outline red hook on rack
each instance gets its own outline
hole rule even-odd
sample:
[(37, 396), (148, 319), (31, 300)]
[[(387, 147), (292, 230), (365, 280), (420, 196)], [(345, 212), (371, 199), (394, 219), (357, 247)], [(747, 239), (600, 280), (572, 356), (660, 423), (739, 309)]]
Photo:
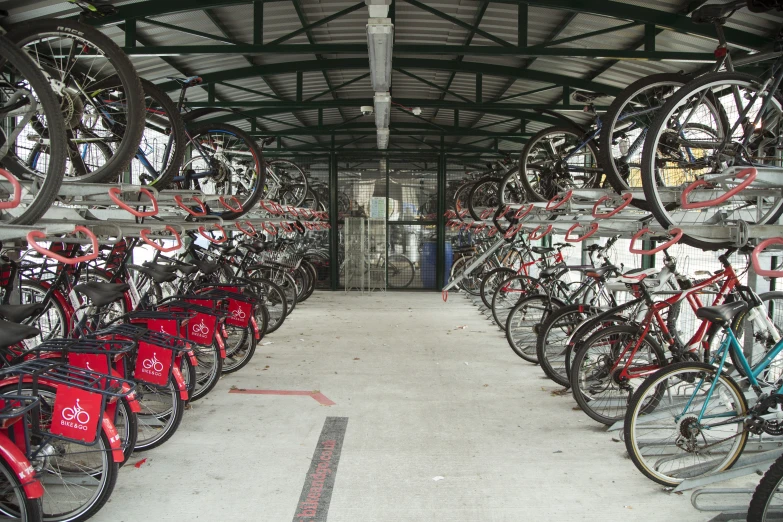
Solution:
[(528, 236), (528, 240), (534, 241), (539, 240), (551, 233), (553, 229), (553, 225), (548, 225), (547, 229), (543, 233), (539, 235), (536, 234), (542, 225), (539, 225), (530, 232)]
[(223, 207), (230, 211), (240, 213), (243, 211), (243, 207), (240, 201), (233, 195), (228, 197), (232, 202), (236, 204), (236, 207), (231, 206), (225, 199), (223, 196), (220, 196), (218, 200)]
[(265, 232), (271, 235), (277, 235), (278, 233), (277, 229), (273, 223), (269, 221), (269, 227), (270, 225), (271, 229), (267, 227), (266, 223), (262, 222), (261, 221), (261, 226), (264, 231)]
[(205, 203), (195, 196), (191, 196), (191, 200), (193, 200), (200, 207), (201, 211), (194, 211), (192, 208), (185, 205), (181, 196), (175, 194), (174, 199), (178, 206), (187, 212), (191, 215), (197, 217), (202, 217), (207, 215), (207, 211)]
[(551, 199), (550, 199), (545, 208), (545, 209), (550, 211), (558, 209), (571, 199), (573, 194), (572, 190), (568, 190), (564, 195), (557, 194)]
[(630, 193), (625, 193), (621, 195), (623, 202), (617, 207), (608, 212), (602, 213), (598, 212), (598, 208), (602, 203), (613, 199), (613, 196), (605, 195), (598, 200), (593, 207), (592, 211), (592, 215), (594, 218), (601, 219), (612, 217), (629, 205), (633, 199), (633, 195)]
[(584, 226), (578, 222), (571, 226), (568, 230), (565, 236), (565, 241), (569, 243), (576, 243), (581, 242), (587, 239), (593, 235), (597, 232), (599, 228), (599, 224), (596, 222), (592, 222), (589, 227), (587, 232), (583, 236), (574, 238), (570, 237), (571, 233), (578, 228), (584, 228)]
[[(158, 214), (158, 205), (153, 193), (144, 188), (140, 188), (139, 192), (147, 196), (151, 201), (153, 208), (151, 211), (142, 212), (134, 209), (125, 202), (120, 199), (119, 196), (123, 191), (118, 187), (112, 187), (108, 192), (110, 199), (121, 208), (127, 211), (136, 217), (150, 217)], [(135, 206), (143, 206), (140, 202)]]
[(672, 228), (666, 233), (672, 237), (672, 239), (649, 250), (638, 249), (634, 247), (635, 242), (640, 239), (646, 234), (651, 233), (650, 228), (643, 228), (632, 237), (629, 249), (630, 253), (645, 255), (652, 255), (670, 247), (678, 242), (683, 237), (683, 231), (679, 228)]
[(35, 230), (31, 231), (27, 234), (27, 239), (29, 246), (39, 253), (45, 256), (53, 259), (59, 262), (69, 265), (75, 265), (79, 263), (93, 260), (97, 258), (99, 253), (99, 247), (97, 238), (93, 232), (84, 226), (76, 226), (71, 234), (83, 233), (91, 241), (92, 251), (88, 254), (71, 258), (62, 256), (52, 251), (41, 246), (36, 242), (39, 240), (46, 240), (47, 236), (44, 232)]
[(249, 229), (242, 228), (242, 223), (244, 222), (238, 221), (235, 223), (236, 228), (248, 236), (253, 237), (257, 236), (257, 232), (255, 228), (250, 221), (245, 220), (244, 223)]
[(170, 232), (173, 237), (176, 241), (173, 247), (164, 247), (155, 242), (154, 239), (168, 239), (168, 238), (161, 236), (156, 237), (152, 239), (148, 238), (151, 231), (150, 229), (144, 229), (140, 231), (140, 236), (144, 242), (159, 251), (164, 253), (179, 250), (182, 246), (181, 238), (177, 231), (172, 227), (167, 225), (165, 229)]
[(221, 225), (215, 222), (211, 227), (219, 231), (223, 234), (223, 237), (219, 239), (216, 239), (206, 234), (205, 226), (200, 226), (198, 229), (200, 235), (212, 243), (217, 244), (221, 244), (227, 241), (227, 236), (225, 231)]
[(13, 197), (9, 200), (0, 202), (0, 209), (10, 209), (18, 207), (21, 201), (22, 195), (22, 189), (20, 184), (16, 177), (7, 170), (0, 168), (0, 175), (8, 180), (11, 184), (13, 188)]
[(760, 264), (759, 255), (767, 248), (774, 245), (783, 245), (783, 238), (779, 237), (764, 240), (755, 247), (751, 255), (752, 265), (757, 275), (764, 277), (770, 277), (777, 278), (783, 276), (783, 271), (779, 270), (763, 269)]
[(741, 171), (731, 177), (738, 178), (745, 178), (743, 182), (729, 190), (717, 198), (704, 201), (688, 202), (687, 197), (693, 190), (701, 186), (709, 186), (713, 184), (701, 178), (684, 189), (681, 195), (681, 209), (696, 209), (720, 205), (746, 188), (757, 178), (757, 170), (751, 167)]

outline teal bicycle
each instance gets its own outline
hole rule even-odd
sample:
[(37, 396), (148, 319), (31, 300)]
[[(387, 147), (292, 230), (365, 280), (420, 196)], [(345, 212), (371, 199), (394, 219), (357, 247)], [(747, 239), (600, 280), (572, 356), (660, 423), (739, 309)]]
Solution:
[[(711, 321), (711, 346), (719, 345), (710, 357), (712, 364), (693, 362), (676, 363), (662, 368), (647, 378), (630, 400), (624, 422), (624, 439), (629, 456), (640, 471), (650, 479), (666, 486), (676, 486), (684, 480), (721, 472), (733, 466), (740, 457), (750, 435), (783, 435), (783, 350), (780, 329), (768, 316), (775, 311), (765, 308), (758, 296), (746, 287), (738, 287), (750, 298), (718, 306), (700, 308), (696, 313), (697, 317)], [(745, 339), (745, 345), (752, 345), (749, 361), (737, 337)]]

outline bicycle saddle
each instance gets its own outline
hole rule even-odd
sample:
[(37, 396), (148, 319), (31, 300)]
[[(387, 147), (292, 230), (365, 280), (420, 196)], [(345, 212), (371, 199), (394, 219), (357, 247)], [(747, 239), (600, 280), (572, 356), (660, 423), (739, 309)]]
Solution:
[(27, 339), (32, 338), (40, 334), (40, 332), (37, 328), (27, 325), (19, 324), (3, 320), (0, 320), (0, 337), (3, 341), (0, 341), (0, 346), (6, 348)]
[(712, 4), (703, 6), (693, 11), (691, 15), (692, 21), (697, 24), (711, 24), (717, 22), (723, 23), (726, 17), (739, 8), (745, 7), (746, 1), (741, 1), (730, 2), (727, 4)]
[(598, 92), (577, 91), (572, 94), (573, 100), (579, 103), (591, 103), (598, 99), (603, 98), (608, 96), (607, 94)]
[(177, 279), (177, 275), (175, 273), (164, 270), (137, 265), (129, 264), (127, 268), (140, 272), (149, 276), (157, 283), (172, 282)]
[(734, 317), (748, 309), (748, 303), (745, 301), (736, 301), (734, 302), (717, 306), (703, 307), (697, 310), (695, 315), (699, 318), (708, 320), (717, 324), (725, 324), (730, 322)]
[(213, 263), (205, 261), (199, 259), (195, 259), (194, 263), (199, 270), (205, 275), (209, 275), (217, 271), (219, 267), (219, 263)]
[(120, 283), (104, 283), (95, 281), (76, 285), (74, 288), (75, 291), (88, 297), (94, 306), (103, 306), (119, 300), (123, 297), (125, 291), (129, 289), (129, 285)]
[(555, 251), (555, 248), (551, 247), (532, 247), (531, 250), (532, 251), (537, 254), (547, 254)]
[(615, 281), (617, 281), (630, 284), (639, 283), (649, 276), (657, 274), (659, 270), (655, 268), (641, 269), (633, 269), (626, 272), (616, 279)]
[(160, 264), (150, 261), (142, 262), (142, 266), (155, 270), (168, 272), (173, 273), (179, 269), (175, 265), (165, 264)]
[(26, 319), (34, 316), (41, 312), (45, 308), (43, 303), (31, 303), (33, 304), (15, 305), (8, 304), (4, 305), (0, 305), (0, 317), (9, 321), (16, 323), (20, 323)]
[(199, 271), (199, 267), (195, 265), (191, 264), (178, 264), (175, 268), (181, 273), (185, 275), (191, 275)]
[(542, 270), (541, 269), (540, 276), (543, 278), (549, 277), (558, 273), (563, 270), (563, 266), (558, 266), (554, 267), (546, 268)]
[(617, 267), (613, 265), (605, 265), (599, 267), (587, 269), (583, 270), (585, 275), (589, 277), (599, 278), (605, 275), (606, 273), (617, 270)]

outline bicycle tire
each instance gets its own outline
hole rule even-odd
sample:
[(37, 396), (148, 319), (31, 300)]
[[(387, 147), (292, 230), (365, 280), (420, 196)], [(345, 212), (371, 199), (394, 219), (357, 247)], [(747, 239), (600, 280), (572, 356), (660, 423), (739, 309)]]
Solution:
[[(141, 82), (145, 95), (145, 128), (149, 127), (153, 129), (157, 126), (164, 125), (162, 134), (169, 136), (171, 149), (165, 163), (163, 171), (159, 173), (158, 177), (148, 183), (138, 183), (148, 185), (160, 190), (167, 188), (172, 184), (172, 180), (179, 172), (184, 158), (187, 141), (186, 128), (185, 124), (175, 102), (164, 92), (152, 83), (142, 78)], [(155, 116), (162, 113), (167, 120), (162, 122), (156, 120)]]
[(3, 506), (0, 510), (0, 514), (10, 520), (18, 520), (21, 522), (38, 522), (43, 520), (43, 508), (41, 498), (28, 499), (24, 491), (22, 482), (21, 482), (17, 473), (12, 470), (4, 458), (0, 458), (0, 484), (7, 483), (6, 487), (0, 488), (0, 493), (7, 502), (10, 496), (14, 494), (16, 502), (12, 503), (19, 507), (18, 511), (8, 509)]
[[(222, 362), (221, 374), (227, 374), (234, 373), (247, 365), (254, 355), (257, 345), (257, 341), (254, 334), (252, 326), (245, 327), (226, 325), (225, 328), (230, 338), (225, 339), (226, 347), (226, 359)], [(232, 330), (237, 331), (242, 330), (241, 336), (236, 347), (230, 347), (229, 343)]]
[[(608, 403), (611, 407), (614, 402), (623, 404), (618, 409), (614, 411), (613, 415), (602, 413), (596, 410), (603, 404), (604, 398), (596, 400), (595, 396), (609, 389), (603, 389), (591, 388), (588, 384), (594, 381), (586, 382), (583, 371), (591, 349), (602, 339), (624, 335), (635, 336), (631, 342), (635, 342), (642, 330), (636, 326), (624, 325), (619, 325), (600, 330), (587, 339), (581, 347), (574, 355), (571, 365), (571, 373), (569, 377), (570, 387), (575, 400), (584, 413), (597, 422), (607, 425), (611, 425), (625, 417), (628, 400), (622, 401), (623, 395), (630, 397), (631, 394), (619, 387), (612, 376), (607, 373), (602, 375), (614, 389), (618, 389), (617, 400), (613, 402), (613, 397), (609, 397)], [(666, 364), (666, 354), (657, 342), (650, 335), (646, 335), (643, 342), (654, 355), (659, 369)], [(641, 358), (640, 353), (642, 346), (634, 356), (634, 361), (638, 362)], [(596, 361), (598, 368), (605, 371), (606, 365), (602, 366)], [(615, 363), (616, 361), (610, 357), (608, 362)], [(588, 376), (595, 378), (595, 374), (588, 374)], [(606, 361), (602, 357), (601, 361)]]
[[(218, 135), (233, 136), (242, 141), (247, 150), (236, 150), (236, 156), (245, 155), (252, 158), (252, 167), (253, 173), (249, 182), (250, 186), (246, 193), (238, 194), (233, 190), (229, 193), (222, 191), (219, 195), (227, 198), (233, 196), (237, 198), (242, 206), (242, 211), (223, 210), (215, 206), (210, 206), (209, 211), (212, 215), (216, 215), (225, 220), (237, 219), (254, 207), (262, 197), (266, 174), (265, 164), (262, 150), (257, 144), (254, 138), (244, 131), (234, 126), (221, 123), (196, 123), (186, 127), (190, 145), (194, 143), (200, 135), (212, 133)], [(203, 186), (196, 180), (191, 180), (176, 181), (179, 188), (190, 189), (199, 189)], [(187, 166), (188, 162), (184, 162), (183, 168)], [(244, 176), (247, 171), (242, 174)]]
[[(658, 192), (659, 178), (657, 171), (659, 167), (658, 151), (659, 147), (658, 139), (668, 127), (670, 115), (674, 111), (697, 90), (722, 83), (737, 85), (743, 83), (747, 85), (757, 85), (758, 79), (750, 74), (731, 72), (705, 74), (686, 84), (676, 92), (658, 112), (648, 131), (644, 146), (642, 158), (642, 184), (646, 200), (654, 217), (661, 227), (666, 228), (680, 225), (673, 220), (668, 212), (680, 206), (673, 206), (663, 200)], [(681, 242), (703, 250), (717, 250), (729, 247), (734, 243), (730, 240), (706, 238), (686, 233), (682, 237)], [(744, 219), (749, 224), (761, 225), (776, 222), (783, 212), (783, 190), (773, 208), (759, 219)], [(721, 103), (713, 101), (715, 96), (704, 96), (704, 100), (708, 99), (717, 112), (714, 116), (720, 120), (720, 125), (725, 128), (732, 123), (727, 120), (726, 112)], [(743, 219), (744, 214), (739, 214), (734, 218)], [(757, 208), (755, 215), (759, 213)], [(695, 226), (701, 223), (695, 222)]]
[(210, 346), (198, 345), (194, 346), (194, 353), (198, 363), (196, 367), (196, 383), (195, 388), (189, 398), (189, 402), (194, 402), (206, 396), (215, 386), (222, 375), (223, 361), (217, 341), (214, 339)]
[[(644, 91), (664, 85), (684, 85), (690, 78), (680, 73), (662, 73), (644, 77), (630, 84), (617, 95), (605, 113), (601, 116), (602, 126), (598, 142), (598, 162), (604, 173), (607, 181), (617, 193), (622, 193), (638, 186), (631, 187), (627, 180), (632, 176), (630, 166), (626, 163), (618, 165), (613, 153), (615, 149), (615, 124), (621, 112), (631, 100)], [(650, 210), (645, 201), (637, 198), (631, 201), (633, 205), (642, 210)]]
[[(774, 494), (780, 489), (783, 482), (783, 456), (779, 456), (773, 463), (763, 476), (753, 493), (749, 506), (747, 516), (747, 522), (767, 522), (774, 519), (767, 518), (767, 514), (771, 507), (771, 502)], [(777, 507), (776, 515), (779, 516), (782, 505)]]
[[(722, 404), (736, 404), (740, 411), (735, 413), (739, 418), (747, 415), (748, 405), (742, 390), (731, 377), (722, 372), (718, 381), (714, 377), (718, 369), (710, 364), (693, 362), (683, 362), (669, 365), (648, 377), (636, 392), (629, 403), (624, 421), (624, 442), (630, 458), (639, 471), (651, 480), (667, 487), (675, 487), (685, 479), (664, 474), (662, 465), (649, 465), (644, 460), (636, 440), (637, 432), (643, 428), (643, 423), (636, 420), (645, 418), (639, 414), (654, 413), (659, 411), (660, 403), (654, 409), (642, 404), (648, 389), (663, 385), (666, 379), (672, 378), (677, 383), (692, 380), (682, 375), (687, 372), (692, 373), (694, 382), (698, 378), (702, 383), (710, 379), (710, 387), (717, 386), (719, 381), (726, 385), (727, 390), (718, 402)], [(704, 472), (697, 474), (691, 471), (686, 478), (694, 478), (727, 470), (735, 464), (741, 455), (747, 441), (749, 433), (740, 419), (737, 425), (742, 427), (739, 437), (731, 436), (737, 441), (730, 450), (725, 451), (726, 457), (712, 467), (704, 465), (704, 454), (701, 458), (699, 468)], [(686, 405), (695, 412), (700, 412), (702, 405), (691, 399)], [(674, 453), (667, 459), (666, 464), (674, 463), (677, 450), (670, 448)], [(680, 433), (679, 423), (672, 422), (673, 429)], [(664, 421), (656, 419), (656, 423), (663, 426)], [(717, 435), (717, 430), (713, 435), (721, 438), (724, 434)], [(718, 454), (717, 450), (711, 450), (710, 454)], [(661, 450), (666, 450), (665, 446), (659, 445)], [(681, 406), (674, 411), (681, 411)], [(703, 435), (705, 430), (699, 430)], [(655, 395), (659, 393), (656, 388)]]
[[(493, 318), (499, 329), (505, 332), (508, 316), (512, 309), (524, 298), (530, 295), (537, 294), (547, 294), (546, 289), (539, 283), (538, 279), (523, 275), (519, 275), (510, 278), (502, 282), (496, 289), (492, 296), (491, 306)], [(519, 285), (519, 291), (509, 291), (511, 286), (515, 284), (516, 281)], [(522, 289), (522, 281), (524, 281), (525, 290)], [(511, 296), (511, 294), (518, 294), (518, 297)]]
[[(579, 304), (572, 304), (561, 308), (552, 312), (544, 323), (540, 326), (536, 343), (536, 350), (538, 362), (547, 377), (557, 384), (570, 389), (569, 375), (566, 371), (566, 361), (569, 352), (566, 343), (569, 334), (573, 333), (576, 326), (589, 317), (589, 315), (600, 309), (594, 306)], [(556, 330), (571, 326), (571, 330), (566, 331), (564, 337), (557, 337)], [(562, 364), (558, 361), (562, 354), (563, 359)]]
[(516, 271), (510, 268), (504, 267), (499, 267), (488, 272), (482, 277), (479, 289), (481, 300), (488, 309), (492, 309), (492, 300), (487, 296), (491, 293), (493, 297), (499, 287), (507, 280), (515, 276), (516, 275)]
[[(181, 398), (177, 383), (172, 375), (165, 388), (151, 386), (137, 381), (137, 399), (142, 410), (137, 415), (139, 432), (134, 451), (145, 451), (158, 447), (171, 438), (176, 432), (182, 421), (186, 401)], [(145, 399), (153, 391), (159, 391), (171, 397), (171, 408), (160, 411), (152, 410), (151, 401)], [(148, 419), (152, 421), (155, 426), (162, 423), (164, 428), (157, 432), (154, 436), (142, 437), (142, 432)]]
[[(396, 289), (409, 287), (412, 283), (415, 276), (415, 267), (412, 261), (402, 254), (393, 254), (388, 256), (387, 263), (387, 269), (389, 273), (389, 277), (387, 283), (389, 287)], [(395, 278), (398, 274), (402, 274), (398, 282)], [(394, 269), (392, 271), (392, 265), (394, 265)]]
[[(41, 184), (38, 191), (34, 196), (32, 202), (26, 204), (24, 211), (15, 213), (7, 223), (12, 224), (27, 225), (36, 223), (51, 206), (59, 191), (65, 174), (67, 155), (67, 144), (65, 140), (66, 128), (59, 103), (46, 78), (31, 58), (4, 36), (0, 35), (0, 73), (6, 70), (9, 75), (19, 73), (29, 84), (30, 88), (37, 96), (48, 124), (49, 148), (49, 159), (45, 173), (41, 181), (41, 173), (36, 173), (27, 167), (27, 162), (17, 157), (15, 153), (7, 154), (0, 159), (0, 166), (7, 170), (19, 180), (38, 180)], [(6, 138), (4, 132), (0, 132), (0, 146), (4, 145)], [(0, 122), (5, 130), (5, 118), (0, 118)]]
[(469, 215), (475, 220), (480, 220), (481, 213), (475, 209), (480, 207), (477, 200), (479, 196), (485, 198), (489, 196), (480, 192), (481, 189), (489, 190), (491, 196), (491, 186), (496, 185), (494, 198), (497, 198), (493, 205), (493, 199), (485, 200), (482, 203), (489, 203), (485, 207), (495, 207), (499, 206), (500, 202), (499, 192), (502, 179), (495, 177), (485, 177), (473, 184), (470, 190), (467, 200)]
[[(544, 295), (532, 295), (521, 300), (510, 312), (506, 324), (506, 339), (512, 350), (521, 358), (533, 364), (537, 364), (536, 349), (536, 339), (539, 326), (545, 321), (549, 314), (565, 305), (561, 300)], [(525, 325), (520, 323), (515, 326), (514, 322), (518, 315), (520, 321), (525, 321)]]
[(136, 153), (144, 130), (143, 99), (143, 89), (133, 64), (121, 48), (99, 30), (75, 20), (61, 19), (43, 19), (15, 24), (6, 36), (19, 46), (24, 48), (39, 38), (48, 38), (54, 35), (69, 38), (79, 38), (91, 44), (102, 51), (115, 70), (111, 80), (101, 81), (112, 85), (102, 85), (103, 89), (116, 88), (118, 82), (125, 97), (126, 115), (120, 144), (114, 149), (114, 153), (107, 163), (98, 169), (79, 178), (80, 182), (99, 182), (118, 177), (125, 170)]
[[(569, 134), (581, 139), (584, 132), (574, 127), (562, 125), (557, 125), (541, 130), (530, 138), (520, 154), (519, 165), (519, 179), (527, 192), (529, 202), (546, 202), (556, 195), (568, 189), (570, 185), (564, 185), (555, 179), (547, 179), (545, 185), (540, 192), (531, 183), (532, 167), (528, 173), (528, 160), (532, 152), (541, 139), (549, 134)], [(597, 188), (600, 183), (600, 175), (580, 186), (575, 186), (572, 188)], [(591, 140), (584, 144), (596, 163), (597, 169), (597, 153), (595, 143)], [(569, 180), (573, 181), (573, 177), (569, 176)]]

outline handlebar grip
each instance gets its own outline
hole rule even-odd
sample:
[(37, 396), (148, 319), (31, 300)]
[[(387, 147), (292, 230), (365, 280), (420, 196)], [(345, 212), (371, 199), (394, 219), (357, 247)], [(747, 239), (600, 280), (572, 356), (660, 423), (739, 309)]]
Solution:
[[(140, 235), (143, 241), (157, 250), (164, 253), (179, 250), (182, 246), (181, 238), (178, 232), (172, 227), (167, 225), (164, 229), (169, 230), (176, 240), (175, 246), (169, 247), (164, 247), (148, 237), (151, 232), (150, 228), (141, 230)], [(166, 239), (163, 237), (158, 237), (154, 239)]]
[(35, 230), (28, 233), (27, 238), (28, 243), (34, 250), (43, 255), (65, 264), (70, 265), (75, 265), (79, 263), (93, 260), (97, 258), (99, 254), (99, 247), (97, 238), (93, 232), (84, 226), (76, 226), (71, 234), (75, 234), (79, 232), (83, 233), (90, 239), (92, 246), (92, 252), (86, 255), (70, 258), (62, 256), (47, 249), (41, 246), (36, 241), (46, 239), (46, 235), (44, 232)]
[[(153, 194), (148, 190), (140, 187), (139, 192), (149, 197), (154, 208), (150, 211), (141, 212), (132, 208), (126, 203), (119, 198), (119, 196), (122, 192), (119, 187), (112, 187), (108, 192), (110, 199), (121, 208), (127, 211), (136, 217), (150, 217), (158, 214), (158, 204)], [(138, 206), (142, 206), (140, 202)]]

